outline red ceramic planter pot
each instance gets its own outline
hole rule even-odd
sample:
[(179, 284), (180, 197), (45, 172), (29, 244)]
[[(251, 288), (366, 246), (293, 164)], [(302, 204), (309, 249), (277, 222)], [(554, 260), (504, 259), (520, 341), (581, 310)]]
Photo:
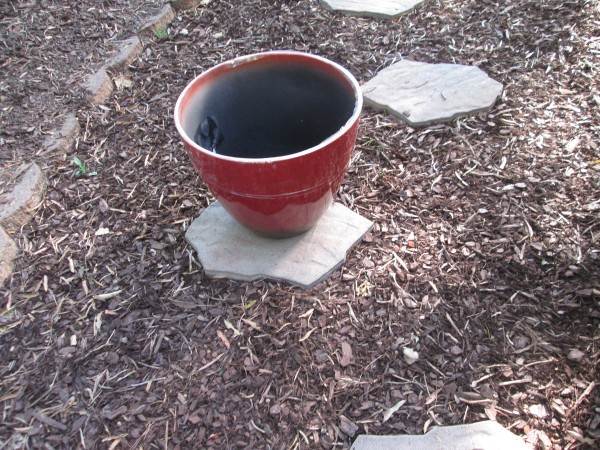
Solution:
[(362, 103), (361, 91), (355, 78), (344, 68), (321, 57), (293, 51), (274, 51), (240, 57), (216, 66), (195, 78), (179, 96), (174, 113), (175, 124), (190, 158), (204, 182), (221, 204), (238, 222), (264, 236), (278, 238), (296, 235), (310, 229), (330, 206), (346, 171), (355, 142)]

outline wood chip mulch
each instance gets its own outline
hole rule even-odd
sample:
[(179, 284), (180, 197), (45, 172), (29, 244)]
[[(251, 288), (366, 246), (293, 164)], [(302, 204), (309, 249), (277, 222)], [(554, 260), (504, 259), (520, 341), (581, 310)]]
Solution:
[[(117, 88), (108, 102), (96, 108), (86, 104), (77, 88), (86, 73), (92, 73), (113, 39), (128, 37), (137, 24), (133, 11), (157, 2), (128, 1), (32, 2), (14, 0), (0, 4), (0, 122), (0, 163), (7, 169), (32, 158), (45, 166), (50, 188), (33, 221), (14, 236), (22, 250), (12, 278), (0, 291), (0, 446), (7, 448), (171, 448), (348, 448), (358, 434), (421, 434), (432, 427), (493, 419), (539, 448), (597, 448), (600, 441), (600, 149), (600, 8), (595, 1), (524, 0), (499, 2), (491, 0), (430, 1), (398, 20), (363, 19), (333, 14), (316, 1), (217, 1), (177, 15), (164, 36), (147, 40), (143, 55), (123, 74), (112, 74)], [(213, 200), (190, 164), (173, 125), (172, 114), (177, 95), (194, 76), (218, 63), (243, 54), (272, 49), (294, 49), (322, 55), (347, 67), (361, 83), (399, 59), (476, 65), (506, 86), (503, 96), (489, 113), (415, 130), (384, 114), (364, 110), (355, 154), (337, 200), (375, 222), (374, 230), (349, 256), (343, 268), (309, 292), (269, 281), (251, 283), (208, 279), (184, 237), (185, 228)], [(40, 143), (63, 108), (76, 108), (83, 132), (73, 152), (35, 159)], [(86, 167), (73, 164), (76, 155)]]

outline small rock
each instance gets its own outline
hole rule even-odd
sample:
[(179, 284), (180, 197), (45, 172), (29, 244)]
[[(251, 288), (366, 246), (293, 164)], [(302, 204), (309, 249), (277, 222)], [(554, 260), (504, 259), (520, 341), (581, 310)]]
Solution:
[(324, 363), (328, 361), (329, 361), (329, 357), (326, 352), (325, 352), (321, 350), (317, 350), (315, 353), (315, 361), (320, 364)]
[(568, 354), (567, 357), (570, 361), (576, 362), (580, 362), (583, 358), (585, 355), (583, 352), (578, 349), (571, 349)]
[(119, 355), (115, 352), (111, 352), (113, 351), (106, 353), (105, 361), (109, 364), (114, 365), (118, 363), (119, 361)]
[(412, 349), (408, 347), (404, 347), (403, 350), (403, 355), (405, 362), (409, 365), (411, 365), (416, 362), (419, 358), (419, 356), (417, 352)]
[(371, 269), (375, 267), (375, 263), (370, 259), (367, 257), (366, 256), (363, 260), (363, 266), (368, 269)]
[(340, 430), (350, 437), (354, 437), (359, 428), (356, 424), (349, 419), (343, 415), (341, 415), (340, 418), (340, 427), (339, 425)]
[(548, 414), (546, 409), (543, 405), (539, 404), (537, 404), (529, 407), (529, 413), (534, 416), (541, 419), (546, 417)]
[(454, 345), (450, 350), (451, 353), (456, 356), (461, 354), (462, 353), (462, 349), (457, 345)]

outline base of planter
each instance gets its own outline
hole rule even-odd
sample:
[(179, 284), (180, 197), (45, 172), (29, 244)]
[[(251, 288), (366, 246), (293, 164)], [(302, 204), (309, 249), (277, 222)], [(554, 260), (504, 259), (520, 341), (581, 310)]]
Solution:
[(348, 251), (361, 240), (374, 224), (341, 204), (336, 203), (327, 211), (314, 228), (298, 236), (285, 239), (271, 239), (259, 236), (236, 222), (216, 201), (203, 211), (186, 232), (186, 240), (196, 251), (206, 274), (210, 277), (249, 281), (268, 279), (285, 282), (308, 289), (325, 279), (344, 262)]

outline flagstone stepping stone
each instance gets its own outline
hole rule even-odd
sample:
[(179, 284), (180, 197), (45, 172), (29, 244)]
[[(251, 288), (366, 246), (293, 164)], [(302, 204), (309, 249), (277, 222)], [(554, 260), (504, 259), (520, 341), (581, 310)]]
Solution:
[(477, 67), (452, 64), (433, 64), (404, 60), (382, 70), (373, 78), (362, 86), (362, 90), (365, 104), (379, 110), (384, 110), (400, 118), (412, 126), (425, 126), (433, 123), (451, 121), (458, 117), (482, 112), (490, 109), (502, 93), (503, 85), (499, 82), (494, 80)]
[(44, 149), (40, 151), (40, 155), (44, 155), (58, 153), (66, 153), (73, 147), (80, 134), (80, 126), (77, 118), (74, 113), (67, 113), (64, 118), (61, 128), (53, 131), (50, 136), (47, 137), (44, 143)]
[(215, 202), (205, 209), (186, 231), (186, 239), (196, 251), (208, 277), (225, 278), (246, 281), (252, 281), (266, 278), (278, 281), (282, 281), (308, 289), (325, 279), (343, 263), (347, 253), (372, 227), (373, 223), (340, 204), (336, 203), (327, 211), (314, 228), (298, 236), (285, 239), (271, 239), (259, 236), (236, 222), (219, 203)]
[(84, 84), (85, 89), (87, 90), (90, 103), (95, 106), (102, 104), (111, 96), (113, 89), (112, 81), (106, 71), (105, 67), (101, 67), (97, 72), (88, 76)]
[(170, 3), (174, 10), (177, 11), (191, 9), (201, 5), (205, 5), (209, 4), (212, 0), (171, 0)]
[(116, 55), (109, 59), (105, 67), (105, 68), (114, 72), (117, 71), (122, 71), (126, 70), (128, 66), (134, 62), (143, 51), (143, 45), (138, 36), (133, 36), (124, 40), (119, 43), (119, 51)]
[(365, 17), (382, 18), (394, 18), (406, 13), (425, 1), (426, 0), (320, 0), (324, 5), (335, 11), (350, 15)]
[(11, 274), (13, 269), (13, 261), (17, 254), (17, 247), (11, 237), (6, 233), (2, 227), (0, 227), (0, 287)]
[(158, 30), (166, 30), (168, 26), (172, 21), (175, 17), (175, 11), (169, 3), (163, 6), (160, 12), (148, 19), (142, 26), (139, 31), (139, 35), (150, 35), (154, 33)]
[(523, 440), (492, 420), (482, 422), (465, 425), (434, 427), (424, 435), (391, 435), (383, 436), (361, 435), (357, 438), (350, 450), (393, 450), (400, 449), (423, 450), (469, 449), (492, 450), (525, 450), (530, 449)]
[(11, 190), (5, 193), (0, 196), (0, 224), (10, 232), (15, 231), (30, 220), (33, 217), (35, 209), (40, 203), (47, 184), (45, 176), (37, 164), (33, 163), (20, 175), (18, 180)]

